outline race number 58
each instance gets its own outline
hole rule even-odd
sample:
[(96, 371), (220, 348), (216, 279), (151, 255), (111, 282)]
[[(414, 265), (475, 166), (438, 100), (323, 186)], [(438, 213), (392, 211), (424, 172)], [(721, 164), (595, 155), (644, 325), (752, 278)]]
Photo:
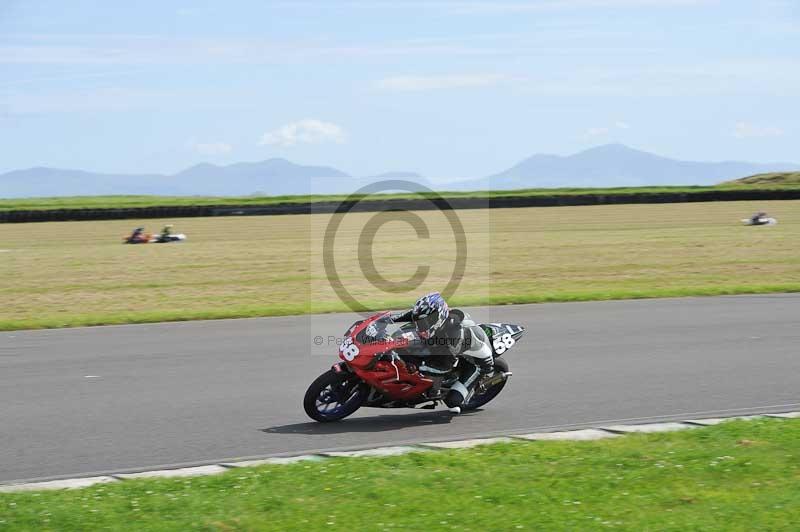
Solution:
[(510, 348), (515, 344), (515, 340), (510, 334), (506, 333), (501, 336), (493, 338), (493, 342), (492, 343), (495, 353), (499, 355), (503, 353)]
[(343, 342), (340, 346), (339, 349), (341, 353), (345, 360), (349, 362), (353, 360), (358, 356), (359, 352), (358, 346), (354, 344), (352, 338), (348, 336)]

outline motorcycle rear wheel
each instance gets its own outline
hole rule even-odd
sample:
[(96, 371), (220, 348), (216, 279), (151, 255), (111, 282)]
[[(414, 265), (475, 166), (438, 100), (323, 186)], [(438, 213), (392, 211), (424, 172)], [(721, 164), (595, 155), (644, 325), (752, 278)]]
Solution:
[(327, 422), (338, 421), (354, 413), (362, 404), (367, 396), (368, 388), (357, 376), (351, 373), (340, 373), (330, 370), (321, 375), (309, 386), (304, 398), (304, 409), (308, 416), (319, 422)]
[[(490, 387), (482, 393), (473, 395), (468, 402), (462, 405), (462, 410), (474, 410), (483, 406), (495, 398), (502, 390), (505, 386), (508, 379), (506, 378)], [(501, 358), (496, 358), (494, 361), (495, 371), (502, 372), (509, 372), (509, 367), (506, 361)]]

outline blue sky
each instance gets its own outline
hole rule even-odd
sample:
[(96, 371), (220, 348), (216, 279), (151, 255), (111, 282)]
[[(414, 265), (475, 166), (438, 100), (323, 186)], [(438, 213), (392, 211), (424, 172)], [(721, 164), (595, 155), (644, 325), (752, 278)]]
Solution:
[(328, 164), (359, 176), (391, 170), (411, 170), (436, 179), (478, 177), (499, 171), (536, 152), (566, 154), (599, 144), (619, 142), (672, 157), (696, 160), (800, 161), (800, 0), (684, 0), (398, 1), (282, 1), (136, 2), (0, 0), (0, 172), (40, 165), (110, 172), (173, 172), (202, 161), (223, 164), (280, 157), (307, 164)]

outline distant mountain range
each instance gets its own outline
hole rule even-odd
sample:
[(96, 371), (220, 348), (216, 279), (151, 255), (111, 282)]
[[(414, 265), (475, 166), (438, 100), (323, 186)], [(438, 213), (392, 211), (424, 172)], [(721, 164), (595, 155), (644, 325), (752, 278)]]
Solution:
[(193, 166), (173, 175), (147, 174), (111, 174), (95, 173), (79, 170), (38, 167), (0, 174), (0, 197), (10, 198), (52, 196), (152, 194), (161, 195), (210, 195), (214, 196), (237, 195), (285, 195), (339, 193), (351, 192), (378, 179), (409, 179), (427, 186), (431, 185), (426, 179), (413, 172), (394, 172), (368, 177), (354, 177), (333, 167), (299, 165), (284, 159), (274, 158), (259, 162), (239, 163), (223, 166), (204, 163)]
[(761, 173), (794, 170), (800, 170), (800, 163), (695, 162), (670, 159), (618, 144), (607, 144), (567, 156), (540, 154), (528, 158), (504, 171), (484, 178), (452, 182), (437, 187), (427, 179), (413, 172), (392, 172), (366, 177), (354, 177), (333, 167), (299, 165), (284, 159), (274, 158), (259, 162), (241, 163), (221, 166), (205, 163), (196, 165), (173, 175), (147, 174), (103, 174), (78, 170), (37, 167), (0, 174), (0, 197), (9, 198), (46, 196), (135, 194), (180, 195), (295, 195), (299, 194), (348, 193), (377, 180), (410, 180), (427, 187), (451, 190), (495, 190), (523, 188), (640, 186), (647, 185), (708, 185)]
[(732, 161), (720, 162), (696, 162), (671, 159), (628, 147), (621, 144), (606, 144), (568, 156), (540, 154), (530, 157), (502, 172), (484, 178), (458, 183), (468, 189), (504, 189), (527, 188), (645, 186), (663, 185), (710, 185), (759, 173), (800, 169), (800, 163), (756, 163)]

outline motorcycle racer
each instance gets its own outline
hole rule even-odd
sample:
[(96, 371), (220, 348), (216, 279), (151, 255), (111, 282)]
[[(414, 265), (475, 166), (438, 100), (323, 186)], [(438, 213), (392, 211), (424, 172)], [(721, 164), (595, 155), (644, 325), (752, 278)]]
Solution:
[[(339, 361), (317, 377), (309, 386), (303, 398), (303, 408), (310, 418), (319, 422), (333, 422), (346, 418), (362, 407), (433, 409), (443, 401), (454, 413), (477, 410), (496, 398), (512, 376), (505, 354), (525, 333), (525, 326), (509, 323), (474, 323), (464, 311), (449, 308), (440, 293), (431, 293), (419, 299), (411, 310), (398, 312), (381, 311), (368, 316), (360, 316), (347, 330), (341, 338), (328, 337), (337, 347)], [(314, 337), (315, 345), (324, 337)]]
[(128, 238), (128, 241), (132, 243), (138, 243), (145, 242), (146, 238), (144, 234), (144, 227), (137, 227)]
[(751, 216), (750, 221), (752, 225), (763, 225), (767, 223), (767, 221), (761, 221), (768, 216), (766, 212), (760, 211)]
[(466, 313), (458, 309), (450, 309), (440, 293), (432, 292), (418, 299), (412, 309), (393, 317), (393, 322), (409, 322), (413, 323), (424, 347), (428, 347), (431, 355), (450, 354), (466, 362), (460, 369), (459, 380), (451, 388), (445, 399), (445, 403), (452, 413), (460, 413), (462, 405), (480, 376), (491, 373), (494, 368), (493, 352), (487, 334)]

